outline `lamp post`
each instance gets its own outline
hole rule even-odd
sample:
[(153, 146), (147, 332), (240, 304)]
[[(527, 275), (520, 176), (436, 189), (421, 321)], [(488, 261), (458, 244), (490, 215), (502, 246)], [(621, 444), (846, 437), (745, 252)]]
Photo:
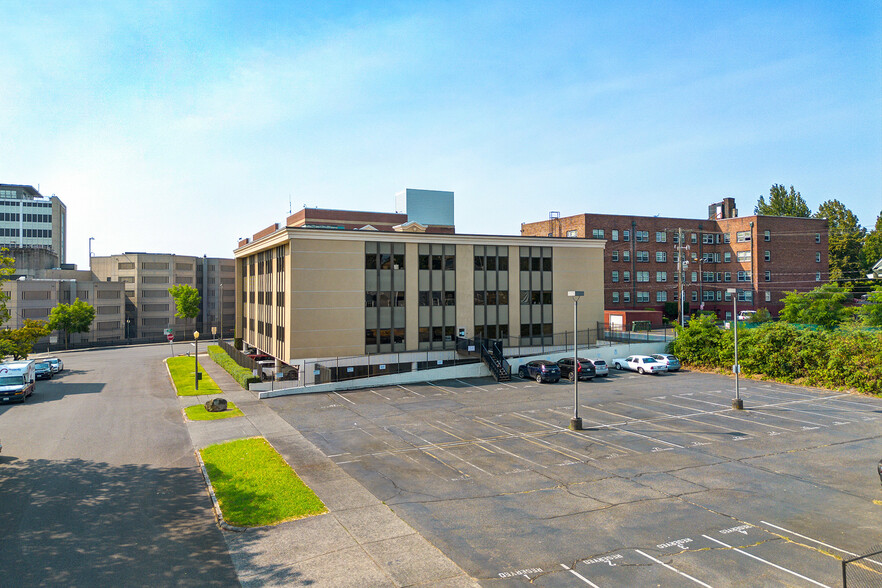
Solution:
[(195, 390), (199, 390), (199, 378), (198, 355), (198, 346), (199, 332), (194, 330), (195, 352), (194, 356), (195, 362)]
[(740, 397), (739, 388), (739, 378), (740, 366), (738, 362), (738, 330), (737, 297), (737, 289), (733, 288), (728, 288), (726, 292), (731, 294), (733, 299), (733, 320), (730, 324), (734, 325), (734, 362), (733, 371), (735, 375), (735, 397), (732, 402), (733, 409), (739, 410), (743, 410), (743, 402)]
[(222, 341), (224, 337), (223, 324), (223, 314), (224, 310), (223, 305), (223, 284), (221, 281), (219, 284), (219, 294), (218, 292), (219, 299), (218, 303), (219, 307), (220, 321), (220, 338)]
[(584, 296), (584, 291), (568, 291), (568, 296), (573, 298), (574, 302), (574, 362), (573, 366), (574, 386), (574, 414), (570, 422), (570, 430), (582, 430), (582, 420), (579, 416), (578, 410), (579, 406), (578, 393), (578, 386), (579, 378), (578, 369), (580, 366), (578, 359), (577, 346), (577, 336), (578, 332), (577, 325), (577, 317), (578, 301), (580, 297)]

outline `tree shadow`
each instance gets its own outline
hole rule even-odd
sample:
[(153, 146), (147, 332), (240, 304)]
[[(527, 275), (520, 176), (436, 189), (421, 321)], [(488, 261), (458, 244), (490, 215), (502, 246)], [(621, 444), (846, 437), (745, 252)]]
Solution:
[[(0, 539), (0, 583), (5, 586), (63, 585), (78, 586), (174, 585), (213, 586), (240, 586), (240, 582), (222, 531), (216, 525), (201, 473), (196, 465), (181, 467), (157, 467), (134, 464), (119, 465), (74, 459), (60, 461), (19, 459), (5, 454), (0, 461), (0, 519), (3, 529)], [(282, 584), (308, 584), (299, 573), (287, 569), (284, 562), (259, 561), (237, 550), (237, 561), (244, 578), (266, 578)], [(238, 541), (257, 541), (246, 533)]]

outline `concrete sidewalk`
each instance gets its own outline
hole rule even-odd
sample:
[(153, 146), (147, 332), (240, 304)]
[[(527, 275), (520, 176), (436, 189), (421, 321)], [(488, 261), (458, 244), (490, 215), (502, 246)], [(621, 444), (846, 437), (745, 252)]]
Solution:
[[(242, 389), (235, 380), (206, 355), (199, 354), (199, 363), (223, 391), (222, 397), (233, 403), (243, 411), (244, 417), (214, 421), (186, 422), (195, 449), (199, 449), (212, 444), (246, 437), (261, 436), (266, 438), (303, 480), (318, 496), (330, 511), (326, 514), (243, 532), (223, 531), (242, 586), (422, 586), (461, 587), (480, 585), (321, 452), (253, 393)], [(181, 408), (204, 402), (213, 396), (179, 397)]]

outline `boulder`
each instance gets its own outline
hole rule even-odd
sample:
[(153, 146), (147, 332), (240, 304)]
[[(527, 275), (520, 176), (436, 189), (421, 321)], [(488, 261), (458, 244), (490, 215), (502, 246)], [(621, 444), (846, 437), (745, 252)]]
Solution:
[(208, 412), (224, 412), (227, 408), (227, 401), (222, 398), (215, 398), (205, 402), (205, 407)]

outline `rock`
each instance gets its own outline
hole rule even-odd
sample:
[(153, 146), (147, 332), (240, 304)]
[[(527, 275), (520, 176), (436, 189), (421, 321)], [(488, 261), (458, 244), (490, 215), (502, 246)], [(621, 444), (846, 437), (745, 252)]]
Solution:
[(205, 407), (208, 412), (224, 412), (227, 408), (227, 401), (222, 398), (215, 398), (205, 402)]

